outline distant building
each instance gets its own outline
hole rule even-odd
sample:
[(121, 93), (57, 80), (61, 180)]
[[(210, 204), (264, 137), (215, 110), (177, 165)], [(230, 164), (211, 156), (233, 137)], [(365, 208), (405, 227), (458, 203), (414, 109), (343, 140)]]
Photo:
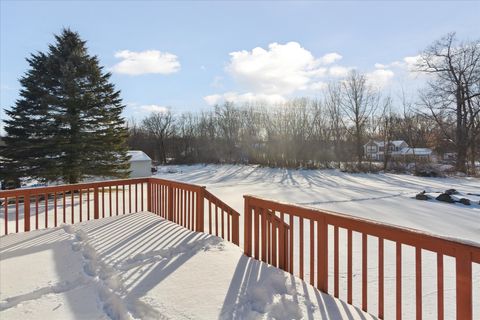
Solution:
[(392, 159), (400, 160), (401, 159), (405, 160), (413, 158), (431, 160), (432, 154), (432, 150), (428, 148), (413, 148), (409, 147), (407, 143), (403, 140), (395, 140), (388, 142), (387, 147), (384, 141), (380, 141), (371, 140), (364, 145), (364, 153), (366, 158), (371, 160), (378, 161), (383, 161), (386, 153)]
[(129, 156), (131, 156), (130, 161), (130, 172), (131, 170), (130, 176), (131, 178), (142, 177), (147, 177), (152, 175), (152, 159), (146, 154), (142, 151), (136, 150), (127, 151)]

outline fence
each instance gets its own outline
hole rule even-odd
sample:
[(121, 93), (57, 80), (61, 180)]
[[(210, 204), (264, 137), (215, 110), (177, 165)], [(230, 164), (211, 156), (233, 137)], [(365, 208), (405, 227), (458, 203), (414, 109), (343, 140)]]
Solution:
[[(384, 274), (385, 259), (384, 241), (392, 241), (395, 246), (395, 254), (392, 262), (395, 266), (395, 310), (397, 319), (402, 319), (402, 246), (413, 246), (415, 251), (415, 319), (422, 319), (422, 252), (429, 251), (436, 254), (437, 280), (437, 319), (444, 319), (444, 255), (455, 258), (456, 288), (456, 319), (472, 319), (473, 306), (472, 295), (472, 264), (480, 264), (480, 247), (461, 243), (419, 232), (341, 214), (271, 201), (251, 196), (245, 196), (244, 227), (244, 250), (245, 254), (278, 267), (303, 279), (305, 275), (305, 269), (309, 271), (309, 282), (322, 291), (339, 297), (339, 232), (346, 229), (347, 237), (346, 253), (347, 259), (347, 275), (346, 280), (347, 302), (352, 305), (352, 266), (353, 262), (352, 253), (353, 234), (358, 232), (361, 236), (361, 306), (364, 311), (377, 314), (379, 318), (384, 318), (384, 303), (385, 299)], [(378, 290), (378, 310), (368, 310), (368, 291), (370, 282), (367, 275), (369, 266), (367, 238), (377, 237), (377, 250), (378, 272), (375, 278)], [(333, 237), (333, 291), (328, 289), (329, 279), (329, 241)], [(307, 247), (307, 256), (305, 256), (305, 247)], [(306, 269), (305, 260), (309, 263)]]
[[(263, 261), (307, 280), (322, 291), (339, 297), (340, 279), (339, 275), (340, 231), (347, 234), (345, 253), (347, 260), (346, 283), (347, 303), (353, 304), (353, 252), (354, 236), (360, 236), (361, 270), (361, 306), (364, 311), (377, 314), (380, 319), (385, 317), (385, 263), (389, 262), (395, 266), (395, 311), (397, 320), (402, 318), (402, 247), (408, 246), (414, 248), (415, 314), (417, 319), (422, 319), (422, 277), (422, 256), (426, 251), (436, 254), (436, 268), (437, 318), (443, 320), (445, 315), (444, 257), (452, 257), (455, 261), (455, 303), (457, 319), (473, 319), (473, 297), (472, 266), (480, 264), (480, 247), (407, 229), (331, 212), (272, 201), (245, 195), (244, 220), (244, 251), (246, 255)], [(218, 236), (239, 245), (239, 213), (201, 186), (155, 178), (141, 178), (68, 185), (0, 191), (0, 203), (4, 217), (4, 234), (43, 228), (55, 227), (63, 223), (71, 223), (142, 211), (149, 211), (194, 231), (205, 232)], [(368, 238), (376, 238), (377, 273), (374, 277), (378, 293), (377, 310), (368, 310), (368, 293), (372, 283), (368, 273), (369, 263), (368, 254), (374, 250), (368, 244)], [(394, 255), (390, 259), (385, 253), (386, 242), (394, 244)], [(329, 253), (333, 256), (333, 278), (329, 273)], [(333, 290), (329, 289), (329, 281), (333, 283)]]
[[(61, 224), (71, 224), (88, 220), (143, 211), (150, 211), (191, 230), (203, 232), (207, 223), (209, 227), (208, 233), (214, 234), (211, 226), (213, 222), (216, 227), (215, 234), (238, 245), (239, 213), (217, 198), (202, 186), (154, 178), (139, 178), (67, 185), (0, 191), (0, 204), (3, 208), (4, 222), (3, 234), (52, 227), (56, 227)], [(212, 217), (211, 211), (213, 206), (218, 214)], [(209, 215), (204, 219), (205, 208), (209, 210)], [(218, 215), (219, 208), (222, 214)], [(23, 221), (23, 229), (20, 224)], [(221, 233), (217, 232), (220, 227)]]

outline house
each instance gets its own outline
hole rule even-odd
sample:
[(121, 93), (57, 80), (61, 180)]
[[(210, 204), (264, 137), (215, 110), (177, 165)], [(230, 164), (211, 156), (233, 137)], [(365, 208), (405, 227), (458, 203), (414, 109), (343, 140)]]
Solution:
[(127, 154), (132, 157), (129, 159), (130, 165), (130, 172), (131, 170), (130, 177), (132, 178), (143, 177), (147, 177), (152, 175), (152, 161), (150, 157), (142, 151), (138, 150), (130, 150)]
[(383, 161), (386, 154), (393, 159), (400, 160), (407, 160), (413, 157), (420, 159), (431, 160), (432, 154), (432, 150), (428, 148), (414, 148), (410, 147), (404, 140), (397, 140), (389, 141), (386, 146), (385, 141), (379, 141), (371, 140), (364, 145), (364, 154), (367, 159), (375, 161)]

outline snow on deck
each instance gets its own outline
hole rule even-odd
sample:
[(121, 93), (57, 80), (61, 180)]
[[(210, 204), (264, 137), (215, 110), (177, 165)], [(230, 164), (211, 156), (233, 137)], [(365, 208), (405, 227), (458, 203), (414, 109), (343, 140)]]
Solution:
[(243, 255), (240, 248), (217, 237), (190, 231), (150, 213), (136, 213), (50, 229), (0, 237), (0, 315), (2, 319), (135, 319), (264, 319), (268, 318), (285, 319), (309, 318), (322, 319), (372, 319), (370, 315), (339, 300), (320, 292), (313, 287), (289, 274)]

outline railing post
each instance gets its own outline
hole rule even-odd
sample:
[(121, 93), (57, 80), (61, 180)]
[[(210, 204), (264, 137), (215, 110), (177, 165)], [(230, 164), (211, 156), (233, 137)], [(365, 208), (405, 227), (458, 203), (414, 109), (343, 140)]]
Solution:
[(457, 319), (471, 320), (473, 316), (472, 313), (473, 306), (472, 303), (472, 264), (471, 255), (468, 250), (463, 250), (459, 248), (456, 257), (456, 305)]
[(327, 292), (328, 284), (328, 229), (325, 218), (323, 217), (316, 221), (319, 225), (319, 230), (321, 234), (317, 235), (319, 238), (319, 248), (318, 246), (319, 254), (319, 261), (316, 262), (319, 264), (319, 287), (318, 289), (324, 292)]
[(239, 214), (238, 214), (235, 212), (233, 212), (232, 219), (232, 242), (238, 246), (239, 246)]
[(173, 200), (173, 187), (171, 183), (168, 186), (168, 204), (167, 209), (168, 207), (167, 218), (168, 220), (173, 221), (174, 214), (173, 209), (174, 205)]
[(205, 192), (205, 188), (204, 186), (199, 188), (197, 192), (196, 205), (196, 231), (199, 232), (203, 232), (204, 230), (204, 204)]
[[(24, 230), (25, 232), (30, 231), (30, 194), (28, 191), (24, 196)], [(48, 212), (46, 212), (46, 215), (48, 215)]]
[(152, 184), (150, 179), (148, 179), (147, 182), (147, 211), (152, 212)]
[[(98, 187), (94, 187), (94, 219), (99, 219), (99, 200), (98, 191)], [(73, 193), (73, 190), (72, 191)]]
[(245, 255), (250, 257), (251, 255), (251, 234), (252, 230), (251, 219), (251, 213), (249, 201), (249, 197), (248, 196), (244, 196), (244, 253)]

